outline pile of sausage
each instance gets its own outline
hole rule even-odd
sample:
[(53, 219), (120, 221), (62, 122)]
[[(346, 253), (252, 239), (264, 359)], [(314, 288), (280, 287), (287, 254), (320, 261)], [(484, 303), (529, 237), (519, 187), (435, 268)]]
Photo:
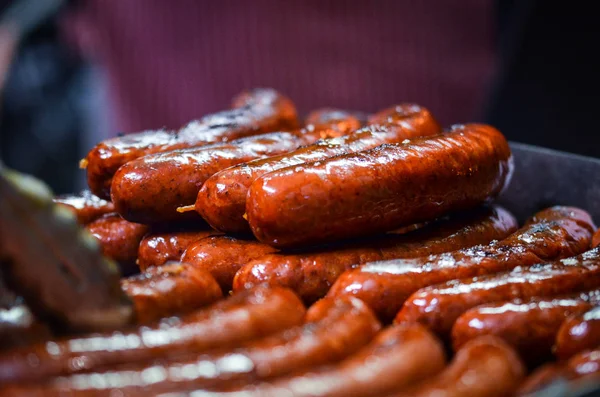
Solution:
[(54, 338), (46, 336), (41, 342), (0, 350), (0, 396), (213, 396), (497, 396), (526, 395), (565, 379), (578, 386), (600, 379), (600, 246), (600, 234), (586, 210), (561, 205), (541, 210), (521, 225), (493, 200), (509, 185), (514, 166), (508, 142), (496, 128), (481, 124), (464, 124), (442, 129), (428, 110), (415, 104), (400, 104), (365, 117), (336, 109), (320, 109), (299, 120), (292, 101), (272, 89), (256, 89), (235, 97), (232, 109), (201, 118), (176, 131), (147, 131), (107, 140), (93, 148), (81, 165), (87, 169), (90, 193), (55, 198), (55, 202), (74, 211), (80, 223), (97, 238), (105, 255), (119, 264), (124, 275), (120, 284), (135, 306), (136, 323), (118, 331)]

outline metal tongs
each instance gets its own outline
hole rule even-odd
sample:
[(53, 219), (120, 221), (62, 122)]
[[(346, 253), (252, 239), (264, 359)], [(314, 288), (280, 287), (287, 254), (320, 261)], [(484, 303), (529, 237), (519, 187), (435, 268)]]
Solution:
[(133, 321), (133, 306), (120, 288), (119, 280), (121, 275), (115, 263), (103, 256), (95, 239), (86, 230), (79, 226), (74, 215), (68, 209), (55, 205), (52, 200), (53, 195), (46, 185), (33, 177), (10, 170), (0, 163), (0, 276), (8, 288), (21, 297), (38, 320), (44, 322), (56, 333), (65, 333), (102, 330), (122, 328)]

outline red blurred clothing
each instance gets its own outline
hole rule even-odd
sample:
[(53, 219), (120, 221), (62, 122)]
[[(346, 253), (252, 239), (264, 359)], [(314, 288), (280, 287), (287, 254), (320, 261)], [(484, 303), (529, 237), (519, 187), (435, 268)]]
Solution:
[(320, 0), (214, 0), (87, 0), (77, 19), (80, 43), (107, 71), (114, 124), (120, 131), (130, 132), (165, 126), (174, 128), (201, 115), (228, 107), (230, 98), (243, 89), (259, 86), (273, 87), (292, 97), (302, 114), (320, 106), (333, 106), (355, 110), (374, 111), (401, 101), (416, 102), (430, 108), (444, 125), (477, 120), (494, 62), (493, 37), (493, 3), (488, 0), (444, 0), (432, 1), (410, 0), (346, 1)]

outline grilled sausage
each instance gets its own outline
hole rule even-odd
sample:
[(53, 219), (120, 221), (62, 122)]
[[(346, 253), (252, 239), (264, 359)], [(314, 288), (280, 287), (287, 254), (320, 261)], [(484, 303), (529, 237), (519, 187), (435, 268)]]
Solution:
[(246, 209), (246, 199), (249, 188), (253, 181), (265, 174), (282, 168), (326, 159), (337, 155), (350, 153), (373, 148), (385, 143), (398, 143), (408, 138), (438, 134), (441, 129), (428, 110), (416, 105), (404, 104), (389, 109), (392, 116), (379, 120), (381, 123), (369, 126), (342, 137), (322, 140), (314, 144), (279, 156), (251, 161), (222, 171), (209, 178), (201, 188), (196, 201), (196, 210), (215, 229), (231, 233), (246, 233), (250, 231), (248, 223), (244, 216)]
[(118, 364), (138, 362), (200, 352), (219, 347), (230, 347), (245, 341), (266, 336), (299, 324), (304, 320), (305, 309), (301, 302), (291, 291), (280, 288), (259, 288), (236, 294), (207, 308), (189, 314), (179, 319), (168, 319), (152, 326), (142, 326), (129, 330), (119, 332), (87, 335), (61, 340), (52, 341), (26, 348), (11, 350), (0, 355), (0, 382), (26, 382), (61, 375), (93, 370), (101, 367)]
[(223, 297), (223, 293), (214, 278), (207, 272), (184, 263), (170, 262), (163, 266), (151, 268), (140, 274), (121, 280), (121, 287), (133, 302), (138, 323), (147, 323), (165, 317), (189, 312), (212, 303)]
[(522, 356), (524, 360), (531, 364), (538, 364), (551, 357), (551, 350), (560, 326), (569, 315), (586, 311), (600, 300), (600, 290), (596, 290), (576, 295), (547, 298), (536, 298), (525, 301), (517, 300), (482, 305), (467, 311), (458, 318), (452, 330), (452, 343), (456, 351), (468, 341), (483, 335), (494, 335), (503, 339), (517, 350)]
[(501, 192), (510, 179), (513, 163), (510, 149), (503, 135), (491, 126), (475, 124), (455, 126), (444, 134), (416, 139), (403, 144), (387, 144), (370, 150), (335, 157), (322, 161), (287, 167), (264, 175), (253, 182), (248, 192), (246, 207), (247, 217), (253, 233), (259, 241), (281, 248), (301, 247), (388, 231), (404, 225), (433, 219), (449, 212), (468, 209), (490, 200)]
[(124, 220), (119, 214), (111, 213), (103, 216), (90, 223), (86, 226), (87, 230), (98, 240), (104, 255), (116, 261), (124, 275), (129, 275), (137, 272), (136, 262), (139, 244), (149, 230), (148, 226)]
[(389, 259), (418, 257), (429, 254), (445, 252), (506, 237), (517, 228), (516, 220), (506, 211), (499, 207), (480, 209), (466, 213), (455, 214), (449, 218), (441, 219), (413, 232), (402, 235), (390, 234), (361, 242), (354, 242), (341, 246), (326, 248), (306, 253), (288, 254), (281, 253), (268, 255), (251, 261), (236, 273), (234, 284), (234, 290), (249, 288), (262, 283), (285, 286), (295, 291), (304, 301), (309, 303), (324, 296), (335, 281), (344, 271), (371, 261)]
[(276, 249), (270, 246), (259, 242), (255, 240), (250, 240), (240, 239), (229, 236), (212, 236), (196, 242), (188, 247), (181, 259), (182, 261), (207, 271), (216, 279), (224, 292), (231, 291), (235, 273), (244, 265), (252, 260), (277, 251)]
[[(103, 372), (89, 373), (51, 380), (44, 385), (19, 388), (23, 394), (30, 395), (36, 392), (45, 395), (57, 395), (61, 392), (74, 396), (87, 396), (96, 392), (107, 392), (118, 385), (119, 391), (125, 395), (149, 393), (153, 394), (162, 393), (184, 389), (226, 386), (232, 382), (238, 383), (281, 376), (295, 371), (341, 360), (364, 346), (374, 337), (380, 326), (373, 313), (359, 299), (352, 298), (340, 300), (326, 300), (319, 302), (307, 312), (307, 322), (303, 325), (288, 329), (278, 334), (251, 342), (232, 350), (159, 364), (149, 363), (122, 366)], [(147, 373), (157, 371), (167, 375), (160, 379), (148, 378)]]
[(427, 379), (420, 385), (394, 395), (396, 397), (410, 396), (415, 397), (460, 397), (464, 396), (475, 397), (502, 397), (512, 395), (525, 375), (525, 367), (513, 349), (500, 339), (492, 336), (484, 336), (470, 341), (459, 350), (448, 367), (432, 379)]
[(592, 248), (594, 248), (598, 246), (600, 246), (600, 228), (594, 235), (592, 242)]
[(196, 148), (191, 148), (160, 153), (146, 156), (132, 161), (120, 168), (113, 178), (111, 195), (116, 208), (126, 219), (143, 223), (165, 223), (179, 220), (200, 218), (195, 211), (179, 213), (178, 208), (195, 202), (200, 188), (208, 178), (217, 172), (231, 166), (251, 160), (285, 153), (323, 138), (340, 136), (349, 133), (348, 129), (359, 125), (356, 120), (347, 115), (342, 119), (318, 125), (312, 125), (296, 131), (271, 133), (242, 138), (234, 141)]
[(78, 194), (58, 196), (52, 200), (57, 204), (66, 207), (74, 212), (80, 224), (84, 225), (89, 223), (103, 215), (115, 212), (114, 205), (110, 202), (93, 195), (91, 192), (86, 190), (81, 192)]
[(545, 388), (554, 382), (561, 381), (570, 381), (571, 384), (575, 383), (576, 387), (587, 382), (597, 382), (600, 377), (600, 349), (596, 349), (582, 352), (574, 356), (565, 363), (553, 364), (548, 364), (541, 367), (530, 375), (519, 388), (517, 395), (522, 396), (527, 395)]
[(558, 206), (539, 212), (523, 227), (505, 239), (485, 246), (477, 246), (452, 252), (414, 259), (373, 262), (356, 269), (350, 270), (341, 275), (329, 291), (329, 296), (354, 295), (363, 300), (383, 319), (388, 320), (392, 319), (410, 295), (422, 288), (455, 279), (471, 277), (510, 270), (518, 266), (530, 265), (548, 260), (576, 255), (586, 250), (591, 240), (593, 225), (591, 218), (585, 211), (571, 207), (562, 207)]
[(575, 315), (570, 318), (566, 319), (559, 329), (556, 339), (554, 350), (555, 355), (561, 360), (565, 360), (580, 352), (600, 346), (600, 306), (597, 306), (584, 313)]
[(191, 122), (177, 131), (157, 130), (141, 132), (107, 140), (102, 142), (93, 148), (82, 162), (83, 166), (87, 168), (88, 184), (93, 193), (104, 199), (109, 199), (113, 174), (125, 163), (145, 155), (177, 149), (202, 146), (211, 143), (220, 142), (277, 130), (289, 130), (297, 127), (297, 117), (295, 107), (289, 99), (270, 89), (256, 89), (243, 93), (234, 99), (234, 109), (205, 116), (199, 120)]
[(138, 255), (137, 264), (143, 272), (151, 267), (160, 266), (171, 260), (176, 261), (180, 260), (186, 249), (195, 242), (217, 233), (211, 230), (190, 231), (184, 230), (185, 231), (165, 232), (153, 232), (146, 235), (140, 243), (138, 250)]
[[(264, 383), (226, 392), (214, 392), (202, 391), (201, 396), (279, 396), (286, 395), (320, 397), (351, 396), (355, 397), (375, 396), (400, 390), (438, 373), (443, 369), (445, 362), (444, 352), (441, 343), (423, 327), (415, 324), (390, 327), (380, 332), (371, 343), (352, 356), (334, 366), (322, 368), (284, 378), (279, 378), (268, 384)], [(173, 396), (191, 395), (182, 393)]]
[(422, 323), (435, 333), (444, 338), (448, 336), (456, 319), (464, 312), (479, 305), (496, 302), (518, 299), (526, 300), (536, 297), (546, 297), (600, 287), (600, 256), (597, 250), (592, 250), (581, 255), (547, 264), (537, 264), (530, 267), (518, 268), (510, 272), (451, 281), (421, 289), (409, 297), (396, 317), (397, 322), (405, 321)]

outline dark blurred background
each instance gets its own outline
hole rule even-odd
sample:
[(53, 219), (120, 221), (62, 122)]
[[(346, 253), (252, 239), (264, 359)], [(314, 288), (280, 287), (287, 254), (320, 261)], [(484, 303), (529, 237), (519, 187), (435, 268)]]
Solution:
[(478, 120), (496, 125), (511, 140), (600, 157), (600, 141), (595, 118), (600, 102), (600, 58), (596, 56), (600, 41), (600, 29), (589, 1), (475, 0), (381, 0), (377, 1), (291, 0), (221, 0), (118, 0), (40, 0), (0, 1), (0, 81), (4, 80), (0, 113), (0, 158), (10, 166), (41, 177), (59, 194), (84, 188), (84, 172), (77, 168), (78, 161), (98, 141), (117, 134), (164, 126), (175, 128), (206, 113), (228, 108), (230, 98), (243, 89), (259, 86), (273, 87), (292, 97), (302, 114), (316, 107), (331, 106), (371, 112), (405, 100), (427, 106), (444, 125)]

